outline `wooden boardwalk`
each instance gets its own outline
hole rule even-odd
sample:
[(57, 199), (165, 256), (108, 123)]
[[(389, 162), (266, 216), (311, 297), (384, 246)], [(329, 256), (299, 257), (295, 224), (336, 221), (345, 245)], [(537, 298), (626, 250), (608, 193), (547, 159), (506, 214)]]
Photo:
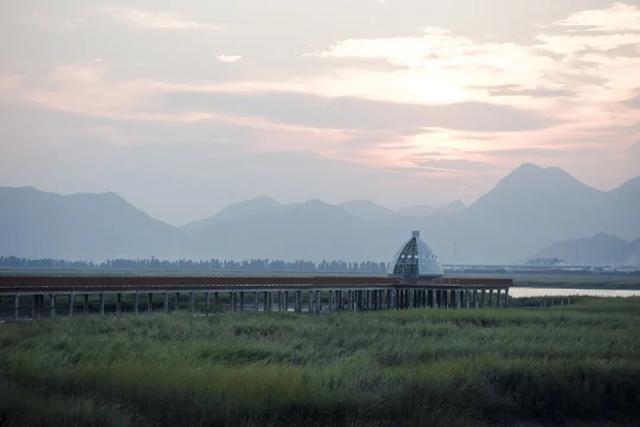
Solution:
[(161, 311), (190, 310), (194, 313), (210, 313), (222, 311), (288, 311), (312, 313), (346, 310), (361, 311), (425, 307), (436, 308), (463, 308), (506, 307), (508, 303), (508, 292), (512, 279), (449, 277), (405, 283), (392, 276), (266, 276), (211, 276), (207, 277), (163, 276), (0, 276), (0, 317), (7, 320), (34, 319), (62, 315), (139, 313)]

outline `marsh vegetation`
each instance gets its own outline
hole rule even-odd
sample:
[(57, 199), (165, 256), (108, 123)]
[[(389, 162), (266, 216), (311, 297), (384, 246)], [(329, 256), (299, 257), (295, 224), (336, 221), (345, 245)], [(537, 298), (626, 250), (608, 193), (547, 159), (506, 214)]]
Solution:
[(511, 424), (522, 421), (553, 424), (581, 420), (624, 423), (636, 423), (640, 416), (640, 299), (579, 299), (572, 305), (542, 309), (448, 310), (423, 309), (354, 313), (345, 312), (316, 316), (287, 313), (252, 314), (228, 313), (194, 317), (187, 313), (66, 318), (0, 325), (0, 425), (464, 425)]

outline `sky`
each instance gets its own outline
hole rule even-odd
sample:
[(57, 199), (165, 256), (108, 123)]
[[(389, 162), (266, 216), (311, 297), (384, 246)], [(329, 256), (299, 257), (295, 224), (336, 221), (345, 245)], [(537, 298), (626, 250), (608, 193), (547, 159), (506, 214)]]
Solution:
[(640, 174), (640, 1), (615, 2), (595, 0), (450, 0), (442, 3), (421, 0), (227, 1), (53, 1), (3, 0), (0, 4), (0, 186), (29, 186), (60, 193), (114, 191), (156, 218), (176, 225), (207, 217), (228, 204), (263, 195), (289, 202), (318, 198), (333, 203), (366, 198), (393, 208), (419, 204), (439, 205), (458, 199), (470, 204), (517, 166), (526, 162), (561, 167), (592, 187), (609, 190)]

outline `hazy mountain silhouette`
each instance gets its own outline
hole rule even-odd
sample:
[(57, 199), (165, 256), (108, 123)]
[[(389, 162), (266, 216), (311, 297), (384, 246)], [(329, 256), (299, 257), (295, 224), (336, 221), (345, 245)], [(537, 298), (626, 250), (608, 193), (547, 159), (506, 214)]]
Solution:
[[(434, 219), (424, 226), (433, 236), (433, 246), (446, 259), (454, 262), (475, 263), (499, 262), (506, 263), (525, 258), (539, 249), (557, 241), (588, 235), (601, 231), (630, 239), (640, 235), (640, 202), (640, 182), (637, 178), (629, 181), (617, 189), (607, 192), (596, 190), (582, 183), (559, 168), (543, 168), (530, 164), (524, 164), (505, 177), (490, 191), (461, 213), (445, 218)], [(455, 241), (456, 254), (451, 250)]]
[(397, 210), (395, 213), (406, 216), (426, 218), (427, 217), (437, 215), (453, 215), (461, 212), (466, 209), (466, 205), (460, 201), (454, 201), (445, 205), (436, 207), (429, 205), (417, 205), (411, 206)]
[(261, 257), (316, 260), (327, 259), (377, 259), (367, 243), (372, 227), (370, 222), (357, 218), (338, 207), (330, 205), (319, 200), (312, 200), (304, 203), (287, 207), (280, 211), (263, 214), (258, 217), (247, 217), (232, 221), (216, 223), (211, 227), (196, 236), (192, 242), (194, 254), (206, 253), (213, 257), (244, 258)]
[(266, 214), (279, 211), (283, 209), (284, 205), (269, 197), (259, 197), (254, 199), (232, 204), (219, 211), (214, 215), (208, 218), (183, 225), (181, 229), (189, 234), (196, 234), (203, 231), (217, 223), (223, 221), (235, 221), (247, 219), (253, 216)]
[(110, 257), (132, 257), (154, 255), (172, 255), (178, 234), (174, 227), (152, 218), (126, 201), (115, 193), (62, 195), (39, 191), (32, 187), (14, 188), (0, 187), (0, 253), (31, 257), (54, 257), (72, 259), (100, 259)]
[(115, 194), (80, 194), (65, 196), (42, 192), (32, 188), (0, 188), (0, 254), (30, 257), (51, 257), (81, 259), (97, 259), (120, 256), (248, 259), (252, 257), (313, 260), (332, 259), (365, 260), (387, 260), (413, 229), (421, 229), (425, 238), (444, 263), (509, 263), (525, 259), (539, 250), (560, 241), (602, 232), (630, 240), (640, 235), (640, 178), (635, 178), (609, 193), (593, 189), (558, 168), (544, 168), (526, 163), (504, 178), (490, 191), (467, 208), (458, 202), (428, 212), (415, 207), (415, 215), (407, 214), (407, 210), (394, 211), (366, 200), (349, 202), (334, 206), (317, 200), (294, 204), (285, 204), (263, 197), (231, 205), (209, 218), (179, 227), (174, 227), (151, 218)]
[(579, 265), (608, 265), (612, 266), (629, 265), (636, 265), (640, 264), (640, 238), (632, 241), (628, 241), (615, 236), (604, 233), (599, 233), (589, 238), (572, 239), (556, 242), (549, 246), (542, 249), (530, 258), (559, 258), (570, 264)]
[(350, 214), (358, 218), (366, 220), (378, 220), (386, 218), (394, 214), (394, 211), (390, 209), (375, 203), (369, 200), (359, 200), (355, 201), (352, 201), (341, 203), (337, 207)]

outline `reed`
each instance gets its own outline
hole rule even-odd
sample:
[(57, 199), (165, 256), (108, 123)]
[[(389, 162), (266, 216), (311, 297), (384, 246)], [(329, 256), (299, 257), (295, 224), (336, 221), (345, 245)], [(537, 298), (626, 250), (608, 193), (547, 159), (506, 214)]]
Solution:
[(286, 313), (254, 314), (228, 313), (196, 317), (186, 314), (69, 318), (0, 325), (0, 425), (482, 425), (521, 422), (563, 423), (582, 420), (629, 423), (640, 420), (640, 299), (606, 299), (580, 298), (571, 306), (542, 309), (450, 310), (423, 309), (361, 313), (337, 313), (315, 316)]

